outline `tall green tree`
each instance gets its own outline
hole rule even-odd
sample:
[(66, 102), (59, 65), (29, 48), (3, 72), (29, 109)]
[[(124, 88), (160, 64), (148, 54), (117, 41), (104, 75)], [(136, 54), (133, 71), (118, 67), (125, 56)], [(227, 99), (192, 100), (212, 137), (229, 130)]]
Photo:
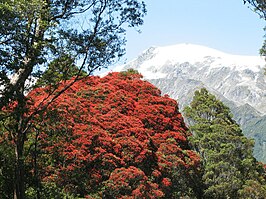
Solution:
[[(14, 166), (15, 159), (11, 144), (9, 143), (7, 139), (0, 138), (0, 193), (1, 199), (7, 199), (11, 197), (13, 192), (13, 187), (9, 185), (13, 183), (14, 177), (13, 172), (14, 174), (14, 169), (13, 164)], [(0, 133), (4, 130), (2, 125), (0, 121)]]
[[(9, 135), (12, 139), (14, 144), (15, 164), (15, 169), (14, 198), (21, 199), (25, 198), (24, 166), (25, 154), (25, 144), (30, 128), (34, 127), (33, 118), (38, 114), (45, 111), (48, 106), (62, 93), (78, 80), (83, 69), (90, 75), (96, 70), (106, 67), (124, 54), (124, 50), (123, 46), (125, 42), (124, 35), (126, 26), (133, 27), (137, 27), (143, 24), (143, 18), (146, 12), (145, 3), (140, 0), (0, 0), (0, 85), (2, 85), (0, 93), (0, 119)], [(46, 100), (39, 104), (34, 110), (29, 113), (27, 106), (28, 100), (26, 94), (33, 86), (31, 82), (38, 78), (42, 77), (43, 73), (48, 66), (52, 63), (56, 68), (60, 66), (69, 67), (63, 63), (67, 60), (61, 57), (66, 57), (74, 62), (78, 69), (77, 73), (71, 83), (55, 93), (55, 89), (50, 89), (48, 94)], [(62, 79), (63, 81), (65, 76), (61, 74)]]
[[(251, 196), (256, 194), (257, 198), (265, 198), (266, 188), (263, 176), (263, 170), (252, 155), (253, 145), (254, 145), (253, 141), (244, 136), (239, 126), (232, 118), (229, 108), (227, 107), (213, 95), (208, 92), (204, 87), (200, 90), (195, 92), (195, 95), (190, 105), (184, 109), (186, 118), (187, 118), (193, 135), (191, 138), (191, 142), (200, 155), (202, 160), (202, 181), (204, 192), (204, 198), (255, 198)], [(257, 189), (253, 189), (255, 184), (256, 184)]]

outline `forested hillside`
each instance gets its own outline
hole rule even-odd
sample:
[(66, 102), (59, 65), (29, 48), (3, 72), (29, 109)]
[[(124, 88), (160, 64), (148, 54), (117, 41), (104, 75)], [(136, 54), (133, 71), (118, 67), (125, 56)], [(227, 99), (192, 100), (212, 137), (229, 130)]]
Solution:
[[(262, 164), (258, 163), (252, 155), (253, 142), (244, 136), (236, 122), (231, 117), (230, 110), (219, 101), (205, 89), (196, 92), (194, 99), (190, 106), (185, 109), (191, 125), (190, 130), (186, 125), (178, 108), (177, 102), (166, 95), (162, 97), (160, 90), (148, 82), (143, 80), (141, 75), (136, 71), (131, 69), (127, 71), (110, 73), (106, 76), (101, 78), (97, 76), (85, 77), (74, 84), (47, 107), (47, 111), (38, 114), (31, 118), (31, 127), (26, 138), (25, 149), (25, 195), (26, 199), (41, 198), (104, 198), (108, 199), (123, 198), (234, 198), (264, 198), (266, 193), (265, 180), (265, 172)], [(14, 143), (10, 134), (7, 133), (8, 125), (13, 125), (12, 121), (1, 124), (0, 167), (0, 195), (5, 199), (13, 197), (15, 155), (13, 151)], [(50, 87), (42, 84), (27, 95), (27, 114), (31, 114), (40, 104), (53, 98), (50, 92)], [(14, 111), (15, 103), (2, 109), (3, 113), (7, 114)], [(60, 89), (72, 79), (64, 81), (57, 89)]]

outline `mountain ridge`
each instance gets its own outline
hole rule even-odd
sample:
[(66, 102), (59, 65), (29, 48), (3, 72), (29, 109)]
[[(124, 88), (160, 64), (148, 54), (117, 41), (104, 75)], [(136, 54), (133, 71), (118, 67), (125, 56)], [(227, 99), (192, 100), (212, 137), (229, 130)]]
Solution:
[[(254, 107), (257, 111), (262, 112), (263, 115), (266, 114), (266, 108), (259, 104), (265, 96), (266, 92), (265, 89), (266, 83), (263, 74), (264, 67), (266, 63), (263, 57), (256, 56), (231, 55), (217, 50), (202, 46), (191, 44), (180, 44), (167, 47), (152, 47), (145, 51), (137, 58), (124, 65), (119, 66), (114, 69), (114, 71), (119, 71), (123, 69), (131, 67), (138, 70), (146, 79), (159, 79), (164, 78), (168, 79), (172, 77), (177, 77), (177, 75), (188, 75), (186, 74), (195, 75), (190, 79), (201, 81), (202, 77), (197, 77), (199, 72), (208, 81), (207, 86), (211, 83), (215, 85), (214, 90), (220, 90), (223, 95), (233, 101), (238, 105), (242, 105), (247, 103)], [(253, 93), (247, 93), (247, 98), (243, 98), (239, 104), (239, 99), (232, 99), (232, 94), (228, 96), (227, 93), (229, 91), (223, 89), (223, 84), (227, 84), (229, 86), (237, 83), (240, 89), (245, 90), (243, 87), (247, 87)], [(210, 78), (219, 72), (219, 79)], [(175, 74), (169, 74), (170, 68)], [(255, 100), (256, 95), (259, 99)], [(256, 84), (250, 83), (256, 81)], [(197, 51), (201, 52), (196, 55)], [(193, 53), (192, 57), (189, 53)], [(237, 72), (242, 71), (242, 74)], [(235, 92), (240, 92), (236, 90)]]
[[(230, 107), (235, 119), (242, 127), (243, 131), (246, 136), (254, 138), (256, 142), (255, 149), (258, 153), (254, 155), (258, 160), (266, 162), (266, 155), (260, 155), (266, 153), (266, 147), (261, 147), (266, 145), (266, 131), (260, 126), (266, 126), (266, 96), (266, 78), (264, 74), (265, 62), (264, 57), (256, 56), (233, 55), (216, 50), (208, 47), (191, 44), (178, 44), (176, 45), (161, 47), (152, 47), (143, 52), (135, 59), (123, 65), (116, 67), (113, 71), (120, 71), (132, 68), (138, 70), (144, 77), (144, 78), (152, 83), (161, 90), (163, 94), (167, 94), (178, 101), (181, 109), (191, 101), (195, 91), (202, 87), (206, 87), (210, 92), (214, 94), (228, 106)], [(254, 129), (256, 129), (256, 123), (260, 123), (259, 132), (254, 133), (251, 129), (250, 123), (254, 124)]]

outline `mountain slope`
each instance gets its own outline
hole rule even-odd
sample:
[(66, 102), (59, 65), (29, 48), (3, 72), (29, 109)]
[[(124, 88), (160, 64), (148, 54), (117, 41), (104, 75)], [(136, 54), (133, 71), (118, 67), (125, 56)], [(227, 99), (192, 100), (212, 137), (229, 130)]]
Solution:
[[(169, 94), (173, 98), (177, 99), (180, 105), (181, 109), (191, 101), (194, 91), (202, 87), (206, 87), (210, 92), (214, 94), (226, 104), (232, 111), (236, 120), (241, 124), (243, 131), (247, 136), (255, 138), (256, 142), (255, 151), (255, 155), (258, 160), (266, 162), (266, 152), (266, 141), (263, 137), (266, 132), (266, 121), (263, 116), (266, 115), (266, 79), (264, 75), (264, 71), (265, 63), (264, 58), (257, 56), (249, 56), (231, 55), (203, 46), (188, 44), (180, 44), (176, 45), (163, 47), (152, 47), (145, 51), (138, 57), (127, 64), (115, 68), (115, 72), (131, 68), (138, 70), (143, 75), (145, 79), (151, 82), (165, 93)], [(259, 126), (255, 125), (259, 122)]]

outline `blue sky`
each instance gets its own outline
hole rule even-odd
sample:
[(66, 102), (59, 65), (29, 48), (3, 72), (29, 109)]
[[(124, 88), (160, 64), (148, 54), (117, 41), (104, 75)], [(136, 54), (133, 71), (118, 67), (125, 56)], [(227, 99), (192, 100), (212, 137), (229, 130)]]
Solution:
[(144, 25), (139, 29), (143, 32), (139, 34), (135, 30), (129, 29), (126, 36), (127, 40), (126, 48), (127, 52), (122, 61), (130, 61), (146, 49), (152, 46), (163, 46), (181, 43), (189, 43), (202, 45), (217, 49), (228, 53), (242, 55), (259, 55), (259, 50), (263, 42), (263, 40), (265, 21), (260, 19), (258, 15), (250, 10), (247, 5), (244, 5), (242, 0), (145, 0), (148, 12), (146, 17), (144, 19)]

